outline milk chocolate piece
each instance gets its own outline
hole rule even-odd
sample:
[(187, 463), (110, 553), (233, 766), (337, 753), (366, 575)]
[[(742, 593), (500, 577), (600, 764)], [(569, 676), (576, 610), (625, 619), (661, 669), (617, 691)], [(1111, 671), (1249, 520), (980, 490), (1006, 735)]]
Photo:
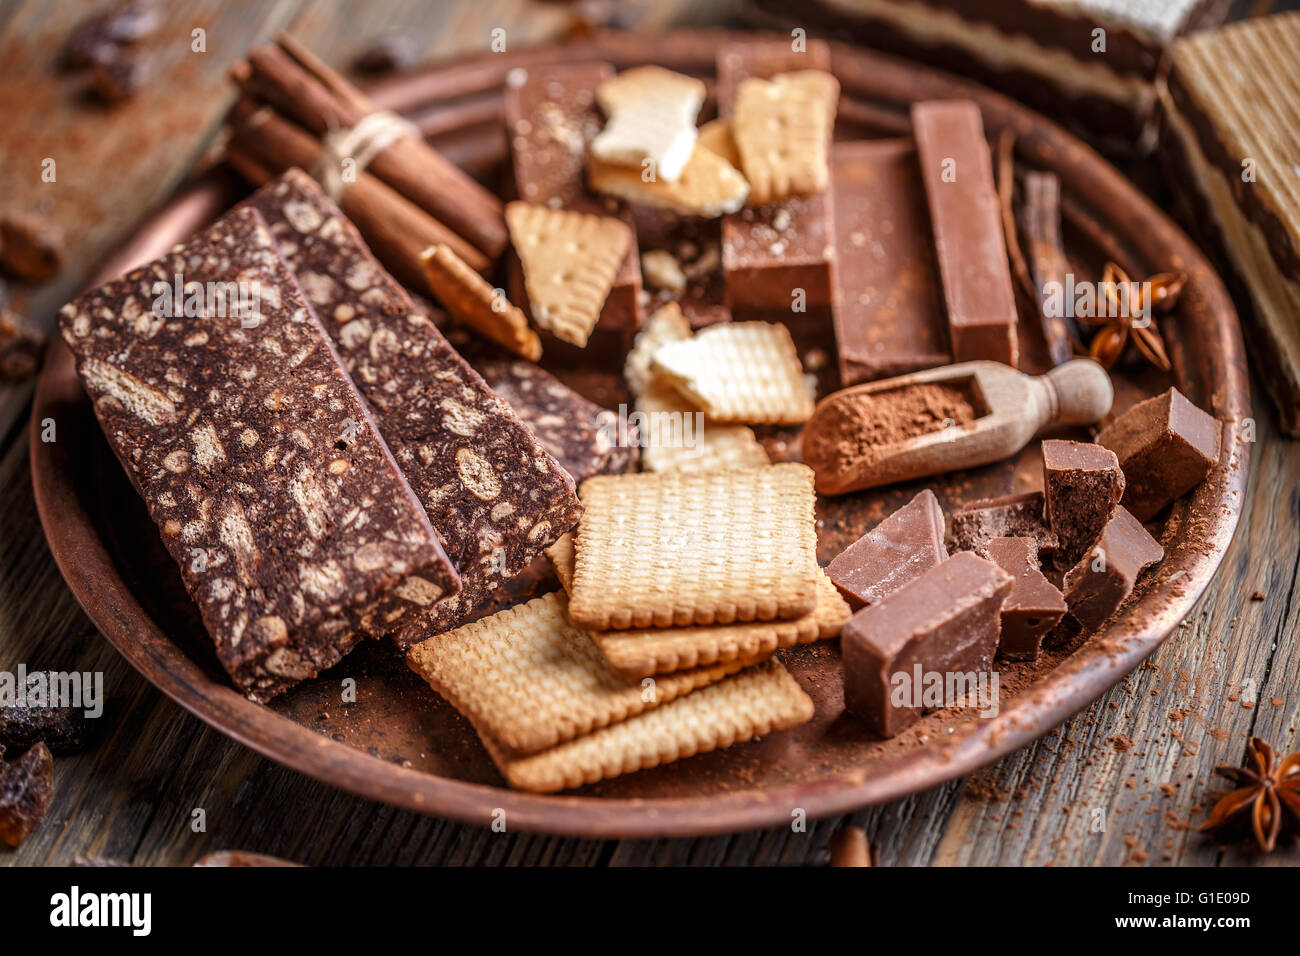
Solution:
[[(768, 309), (789, 311), (800, 300), (806, 308), (832, 304), (835, 248), (830, 191), (759, 206), (749, 206), (722, 218), (722, 255), (729, 307), (734, 311), (742, 309)], [(758, 40), (724, 45), (719, 52), (717, 63), (720, 114), (729, 117), (740, 81), (752, 77), (767, 79), (781, 73), (809, 69), (829, 70), (829, 51), (824, 41), (809, 40), (803, 53), (791, 50), (791, 42)]]
[(1218, 421), (1194, 405), (1174, 387), (1164, 393), (1135, 405), (1098, 434), (1097, 443), (1115, 452), (1126, 479), (1122, 503), (1140, 522), (1149, 520), (1167, 505), (1188, 492), (1203, 480), (1218, 457), (1220, 427)]
[(1002, 605), (999, 656), (1011, 660), (1035, 660), (1039, 655), (1045, 635), (1057, 625), (1067, 610), (1062, 593), (1041, 573), (1035, 540), (1025, 537), (997, 537), (988, 542), (983, 551), (984, 556), (1012, 575), (1016, 582)]
[[(105, 435), (146, 504), (232, 680), (249, 698), (262, 701), (336, 663), (364, 636), (399, 627), (437, 600), (458, 590), (458, 576), (317, 318), (278, 253), (258, 210), (241, 207), (172, 252), (75, 300), (60, 311), (61, 328)], [(305, 282), (364, 276), (359, 268), (303, 276)], [(389, 362), (389, 350), (376, 342), (378, 356)]]
[(1132, 592), (1138, 577), (1145, 568), (1162, 560), (1165, 551), (1132, 514), (1120, 505), (1106, 524), (1095, 544), (1064, 577), (1064, 595), (1071, 615), (1088, 631), (1096, 630), (1113, 614)]
[(912, 122), (927, 199), (947, 312), (953, 361), (991, 360), (1015, 367), (1018, 361), (1017, 316), (1011, 273), (993, 177), (991, 153), (985, 137), (978, 105), (971, 101), (927, 101), (912, 105)]
[(0, 762), (0, 840), (11, 846), (19, 846), (44, 817), (53, 794), (52, 767), (52, 755), (45, 744), (39, 742), (17, 760), (9, 763)]
[(828, 564), (827, 574), (838, 589), (857, 606), (878, 603), (886, 596), (948, 558), (944, 543), (944, 518), (935, 494), (927, 488), (852, 544)]
[[(604, 125), (595, 98), (596, 88), (615, 73), (609, 63), (589, 62), (574, 64), (539, 65), (511, 73), (506, 82), (505, 103), (517, 195), (521, 200), (598, 215), (620, 217), (632, 228), (634, 222), (624, 203), (590, 194), (585, 182), (585, 153), (587, 144)], [(617, 274), (597, 324), (597, 332), (613, 332), (623, 339), (640, 328), (642, 317), (640, 299), (642, 284), (638, 251), (634, 243)], [(514, 255), (508, 259), (508, 290), (511, 301), (528, 312), (528, 303), (519, 261)]]
[(1163, 158), (1189, 224), (1219, 261), (1241, 313), (1251, 355), (1263, 371), (1260, 378), (1278, 408), (1283, 431), (1300, 436), (1300, 199), (1295, 188), (1295, 130), (1300, 127), (1300, 77), (1295, 68), (1300, 41), (1300, 10), (1263, 17), (1256, 17), (1182, 39), (1174, 47), (1167, 89), (1161, 91)]
[(623, 473), (634, 470), (639, 460), (639, 437), (636, 427), (628, 424), (627, 418), (591, 402), (539, 366), (519, 359), (482, 340), (464, 341), (473, 338), (461, 330), (459, 335), (449, 333), (449, 338), (475, 370), (479, 372), (492, 390), (508, 403), (545, 449), (557, 459), (578, 485), (591, 475)]
[(961, 507), (950, 518), (950, 550), (982, 552), (992, 539), (1000, 537), (1028, 537), (1035, 542), (1037, 553), (1043, 557), (1053, 555), (1059, 545), (1057, 539), (1047, 524), (1044, 494), (1036, 491), (992, 499), (977, 500)]
[(952, 363), (945, 314), (938, 293), (938, 275), (933, 249), (926, 201), (913, 141), (906, 139), (835, 143), (833, 150), (833, 201), (838, 262), (834, 277), (834, 322), (842, 387)]
[[(1013, 578), (993, 563), (965, 551), (936, 566), (882, 600), (858, 612), (843, 628), (841, 639), (844, 667), (845, 708), (864, 720), (878, 736), (893, 737), (918, 720), (924, 708), (915, 704), (923, 689), (916, 686), (918, 677), (937, 674), (947, 686), (951, 674), (971, 675), (989, 671), (998, 646), (1000, 608), (1013, 586)], [(906, 703), (895, 706), (896, 689)]]
[(1058, 545), (1054, 558), (1057, 569), (1069, 569), (1090, 549), (1119, 504), (1125, 488), (1125, 477), (1114, 452), (1097, 444), (1058, 440), (1046, 440), (1042, 442), (1047, 518)]
[(402, 647), (456, 625), (575, 523), (581, 511), (572, 479), (533, 436), (515, 413), (453, 349), (428, 316), (375, 260), (350, 222), (306, 174), (292, 169), (248, 200), (266, 216), (281, 250), (335, 342), (344, 365), (373, 408), (383, 434), (429, 516), (460, 576), (462, 591), (441, 601), (404, 627), (390, 629)]

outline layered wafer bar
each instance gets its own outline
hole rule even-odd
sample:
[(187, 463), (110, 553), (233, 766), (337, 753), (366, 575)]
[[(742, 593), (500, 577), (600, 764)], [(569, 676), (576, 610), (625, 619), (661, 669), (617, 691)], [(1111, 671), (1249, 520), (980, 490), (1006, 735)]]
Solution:
[[(585, 176), (586, 146), (604, 125), (595, 97), (598, 86), (616, 74), (609, 63), (590, 62), (573, 64), (540, 65), (514, 71), (507, 78), (505, 94), (506, 114), (517, 196), (523, 201), (603, 216), (617, 216), (633, 227), (631, 216), (621, 202), (592, 194), (587, 188)], [(635, 242), (619, 269), (596, 328), (621, 334), (640, 328), (642, 314), (639, 300), (642, 287), (639, 257)], [(517, 257), (510, 257), (508, 268), (508, 290), (511, 301), (527, 310), (527, 295)]]
[[(752, 205), (722, 218), (722, 259), (730, 309), (755, 309), (790, 310), (799, 297), (804, 306), (826, 306), (832, 302), (832, 276), (835, 253), (834, 231), (829, 190), (758, 206)], [(830, 70), (829, 47), (822, 41), (810, 40), (802, 51), (793, 50), (791, 42), (758, 40), (724, 45), (718, 52), (717, 65), (720, 115), (730, 116), (738, 87), (746, 78), (769, 79), (778, 74), (802, 70)]]
[(1164, 157), (1178, 194), (1193, 206), (1185, 212), (1205, 243), (1228, 268), (1226, 278), (1236, 281), (1235, 293), (1264, 383), (1278, 409), (1284, 431), (1300, 436), (1300, 195), (1296, 171), (1300, 144), (1300, 11), (1244, 21), (1186, 38), (1175, 45), (1167, 90), (1162, 92)]
[(338, 662), (363, 636), (400, 628), (440, 600), (454, 600), (459, 578), (367, 408), (256, 209), (242, 207), (162, 258), (79, 298), (60, 311), (60, 325), (105, 434), (151, 514), (232, 680), (251, 699), (262, 701)]
[(429, 516), (461, 578), (462, 590), (432, 607), (418, 619), (392, 631), (403, 647), (456, 625), (577, 521), (581, 511), (572, 479), (509, 407), (449, 344), (428, 315), (375, 260), (351, 224), (305, 172), (291, 170), (256, 193), (247, 203), (264, 215), (282, 253), (335, 344), (341, 360), (375, 414), (380, 429)]
[[(1156, 87), (1168, 69), (1169, 47), (1178, 36), (1223, 22), (1231, 0), (813, 0), (798, 7), (798, 26), (817, 26), (858, 43), (936, 65), (999, 89), (1076, 128), (1103, 148), (1124, 153), (1148, 150), (1153, 143)], [(758, 7), (792, 23), (791, 6), (778, 0), (757, 0)]]
[(841, 382), (845, 386), (952, 363), (945, 315), (938, 291), (938, 276), (931, 238), (927, 203), (913, 142), (907, 139), (836, 143), (833, 150), (833, 196), (838, 262), (835, 272), (833, 314)]
[(950, 345), (954, 361), (992, 360), (1014, 367), (1018, 363), (1017, 314), (1009, 262), (993, 178), (991, 154), (984, 133), (978, 105), (971, 101), (924, 101), (912, 107), (912, 120), (921, 172), (930, 211), (930, 220), (948, 319)]

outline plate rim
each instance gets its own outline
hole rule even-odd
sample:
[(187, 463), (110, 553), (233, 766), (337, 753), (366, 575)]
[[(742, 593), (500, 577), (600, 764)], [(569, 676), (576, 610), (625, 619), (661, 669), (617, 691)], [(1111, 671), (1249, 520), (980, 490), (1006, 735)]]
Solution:
[[(29, 432), (32, 486), (44, 534), (61, 573), (85, 613), (134, 669), (189, 712), (232, 739), (293, 770), (360, 796), (406, 809), (483, 826), (504, 809), (508, 828), (591, 838), (639, 838), (707, 835), (788, 824), (796, 807), (813, 819), (895, 799), (957, 778), (1022, 747), (1093, 702), (1159, 646), (1200, 598), (1221, 562), (1238, 524), (1249, 473), (1250, 447), (1234, 424), (1251, 415), (1244, 347), (1234, 306), (1221, 280), (1189, 238), (1110, 164), (1047, 118), (978, 84), (888, 56), (832, 42), (833, 71), (898, 102), (958, 95), (979, 102), (987, 127), (1015, 129), (1018, 149), (1069, 181), (1089, 202), (1104, 200), (1124, 240), (1150, 260), (1157, 251), (1191, 275), (1184, 307), (1209, 319), (1201, 375), (1215, 386), (1209, 402), (1223, 423), (1220, 460), (1212, 476), (1177, 509), (1214, 507), (1204, 541), (1175, 543), (1145, 594), (1115, 622), (1012, 701), (996, 719), (977, 722), (957, 736), (816, 780), (692, 797), (652, 798), (533, 794), (399, 766), (312, 731), (209, 677), (167, 638), (126, 585), (68, 476), (55, 466), (53, 447), (40, 440), (40, 423), (56, 406), (87, 400), (70, 368), (72, 355), (57, 334), (38, 379)], [(230, 186), (213, 172), (173, 197), (140, 225), (138, 235), (221, 208)], [(655, 62), (654, 49), (700, 36), (698, 31), (676, 29), (646, 43), (640, 61)], [(142, 245), (127, 243), (97, 277), (120, 273)], [(627, 62), (630, 48), (625, 38), (605, 52), (597, 45), (591, 55)], [(506, 70), (511, 62), (507, 53), (496, 60)], [(591, 51), (589, 42), (572, 48)]]

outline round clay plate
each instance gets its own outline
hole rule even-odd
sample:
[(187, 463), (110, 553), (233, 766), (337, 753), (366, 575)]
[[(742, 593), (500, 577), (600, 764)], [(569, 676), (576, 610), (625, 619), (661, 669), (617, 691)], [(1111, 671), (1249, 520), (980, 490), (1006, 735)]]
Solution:
[[(106, 444), (62, 344), (53, 350), (40, 379), (33, 412), (32, 465), (36, 498), (50, 547), (70, 587), (96, 625), (141, 674), (199, 718), (265, 756), (355, 794), (415, 810), (484, 825), (502, 807), (512, 827), (603, 838), (700, 834), (786, 824), (797, 807), (816, 817), (897, 798), (963, 774), (1028, 743), (1095, 699), (1167, 638), (1210, 581), (1234, 532), (1246, 484), (1247, 450), (1236, 424), (1250, 415), (1244, 353), (1234, 309), (1220, 281), (1185, 235), (1105, 161), (1053, 124), (1001, 96), (946, 75), (847, 47), (833, 46), (833, 64), (843, 88), (837, 140), (905, 134), (910, 101), (961, 96), (979, 102), (989, 135), (1014, 130), (1018, 165), (1054, 171), (1063, 183), (1066, 241), (1077, 272), (1096, 278), (1107, 258), (1117, 261), (1135, 278), (1178, 268), (1190, 276), (1178, 308), (1161, 326), (1176, 371), (1168, 376), (1142, 365), (1133, 351), (1115, 373), (1116, 411), (1174, 384), (1224, 422), (1221, 458), (1208, 479), (1152, 526), (1167, 554), (1109, 626), (1086, 640), (1026, 664), (1000, 664), (1000, 711), (989, 719), (967, 709), (933, 712), (899, 737), (881, 742), (843, 711), (838, 641), (781, 652), (787, 666), (816, 702), (815, 719), (797, 729), (556, 796), (508, 791), (467, 722), (416, 677), (386, 641), (368, 641), (337, 668), (264, 706), (248, 702), (228, 684), (155, 529)], [(710, 31), (641, 38), (605, 34), (577, 45), (482, 57), (387, 83), (375, 96), (398, 110), (422, 103), (436, 145), (490, 182), (508, 180), (499, 96), (507, 71), (541, 62), (602, 59), (623, 67), (651, 61), (709, 78), (722, 32)], [(1037, 442), (1017, 459), (978, 470), (819, 503), (820, 559), (824, 562), (924, 486), (934, 487), (947, 513), (965, 500), (1042, 486)], [(104, 276), (158, 254), (237, 198), (220, 171), (203, 179), (156, 213), (104, 271)], [(590, 369), (556, 369), (557, 373), (605, 405), (620, 400), (621, 383)], [(793, 330), (803, 353), (819, 347), (834, 360), (834, 342), (825, 315)], [(556, 586), (544, 562), (510, 588), (512, 599)], [(775, 458), (788, 456), (794, 434), (773, 432), (763, 436)], [(58, 442), (42, 443), (39, 422), (57, 420)], [(341, 680), (356, 679), (356, 703), (343, 703)], [(1021, 331), (1032, 366), (1034, 331)], [(836, 385), (823, 373), (822, 390)]]

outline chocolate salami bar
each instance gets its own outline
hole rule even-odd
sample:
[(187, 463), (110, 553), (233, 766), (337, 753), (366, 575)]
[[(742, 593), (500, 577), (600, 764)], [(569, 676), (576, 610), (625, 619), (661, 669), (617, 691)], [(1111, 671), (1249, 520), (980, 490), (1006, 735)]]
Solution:
[(462, 592), (441, 601), (417, 621), (392, 632), (403, 647), (453, 626), (489, 598), (494, 590), (529, 564), (547, 546), (576, 523), (581, 511), (572, 479), (533, 436), (515, 413), (453, 349), (431, 320), (372, 256), (351, 224), (305, 172), (292, 169), (247, 200), (265, 216), (282, 253), (337, 346), (341, 361), (374, 411), (379, 428), (425, 508), (461, 578)]
[[(798, 7), (798, 25), (826, 29), (836, 36), (940, 66), (1007, 93), (1071, 125), (1104, 148), (1128, 154), (1153, 146), (1155, 90), (1168, 68), (1170, 43), (1183, 34), (1223, 22), (1231, 0), (813, 0)], [(757, 7), (793, 24), (790, 5), (779, 0), (758, 0)]]
[(363, 636), (394, 630), (459, 589), (457, 574), (312, 310), (280, 257), (260, 213), (242, 207), (170, 254), (80, 297), (60, 311), (60, 325), (108, 440), (146, 504), (233, 681), (251, 699), (262, 701), (338, 662)]
[(1184, 216), (1227, 270), (1252, 348), (1251, 353), (1263, 370), (1261, 378), (1278, 409), (1283, 430), (1300, 436), (1300, 195), (1296, 188), (1296, 131), (1300, 126), (1300, 11), (1247, 20), (1184, 39), (1175, 45), (1167, 91), (1162, 92), (1162, 153), (1179, 197), (1190, 205)]

